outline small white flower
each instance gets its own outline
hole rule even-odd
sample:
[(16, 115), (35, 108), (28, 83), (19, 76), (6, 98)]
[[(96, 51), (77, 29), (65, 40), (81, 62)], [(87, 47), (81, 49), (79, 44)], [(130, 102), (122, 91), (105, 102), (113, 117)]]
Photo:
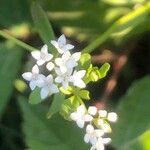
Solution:
[(62, 54), (74, 48), (74, 46), (70, 44), (66, 44), (66, 37), (63, 35), (65, 34), (61, 35), (58, 39), (58, 41), (53, 40), (52, 39), (51, 44), (55, 46), (55, 47), (58, 51), (61, 55)]
[(117, 114), (115, 112), (112, 112), (108, 113), (107, 119), (111, 122), (116, 122), (117, 120)]
[(53, 70), (54, 66), (55, 67), (53, 63), (52, 62), (48, 62), (46, 66), (46, 67), (49, 71)]
[(53, 55), (48, 53), (48, 47), (49, 46), (45, 45), (41, 48), (41, 51), (35, 51), (31, 52), (31, 54), (33, 57), (34, 58), (37, 60), (37, 64), (40, 66), (44, 64), (46, 62), (50, 61), (53, 57)]
[(88, 113), (91, 115), (96, 115), (97, 111), (97, 108), (94, 106), (90, 106), (88, 109)]
[(56, 79), (55, 77), (55, 82), (60, 83), (61, 83), (64, 89), (67, 89), (69, 85), (69, 82), (71, 82), (71, 79), (72, 69), (69, 70), (68, 69), (66, 73), (62, 73), (60, 69), (61, 68), (57, 68), (56, 66), (55, 71), (57, 75)]
[(87, 114), (86, 113), (86, 109), (84, 105), (80, 105), (77, 109), (77, 111), (72, 113), (71, 112), (70, 118), (75, 121), (80, 128), (83, 128), (85, 123), (85, 122), (89, 122), (92, 121), (93, 117), (91, 115)]
[(97, 142), (98, 138), (104, 135), (104, 131), (100, 129), (94, 129), (94, 127), (90, 124), (88, 125), (87, 125), (86, 129), (86, 133), (84, 137), (84, 141), (87, 143), (89, 143), (89, 142), (93, 145), (95, 145)]
[(72, 55), (71, 54), (69, 51), (67, 52), (65, 52), (62, 56), (61, 58), (56, 58), (55, 61), (56, 65), (60, 67), (61, 72), (63, 73), (67, 72), (68, 69), (74, 69), (72, 68), (78, 65), (77, 61), (79, 60), (81, 56), (81, 52), (77, 52)]
[(107, 111), (105, 110), (99, 110), (98, 112), (100, 117), (101, 117), (105, 118), (107, 115)]
[(92, 146), (90, 150), (104, 150), (105, 149), (104, 145), (106, 145), (110, 143), (111, 142), (111, 138), (105, 138), (99, 137), (97, 143)]
[(104, 121), (103, 119), (99, 119), (98, 121), (98, 125), (101, 126), (102, 130), (106, 133), (110, 133), (111, 132), (111, 128), (109, 124)]
[(53, 76), (52, 75), (48, 75), (48, 76), (43, 78), (43, 82), (40, 82), (39, 85), (41, 87), (41, 91), (40, 94), (42, 99), (45, 99), (48, 95), (52, 95), (54, 93), (58, 93), (59, 91), (58, 87), (53, 83)]
[(34, 90), (36, 86), (38, 86), (37, 82), (41, 80), (44, 76), (45, 75), (39, 74), (39, 69), (37, 65), (35, 65), (34, 67), (33, 65), (32, 72), (26, 72), (22, 74), (22, 76), (25, 80), (30, 81), (29, 85), (32, 91), (33, 90)]
[(71, 81), (73, 82), (74, 86), (76, 86), (81, 88), (85, 88), (86, 86), (86, 85), (82, 79), (85, 75), (86, 71), (85, 70), (82, 70), (78, 71), (74, 71), (74, 73), (73, 73)]

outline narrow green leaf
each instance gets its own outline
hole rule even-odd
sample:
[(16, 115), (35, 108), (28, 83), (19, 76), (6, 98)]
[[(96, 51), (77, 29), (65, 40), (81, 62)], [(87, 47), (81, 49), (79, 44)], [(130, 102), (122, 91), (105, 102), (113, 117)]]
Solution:
[(48, 119), (53, 115), (60, 111), (62, 103), (63, 103), (64, 99), (65, 96), (61, 93), (59, 93), (55, 95), (51, 105), (48, 111), (47, 116)]
[(15, 81), (16, 77), (21, 65), (22, 52), (21, 49), (13, 45), (15, 44), (12, 43), (0, 43), (0, 119), (2, 115), (8, 102), (13, 89), (13, 82)]
[(50, 42), (53, 38), (54, 41), (55, 38), (53, 30), (51, 25), (45, 13), (41, 7), (37, 2), (33, 2), (31, 8), (31, 12), (35, 27), (36, 27), (36, 29), (43, 41), (43, 42), (47, 44), (51, 53), (56, 54), (57, 51), (54, 48), (50, 43)]
[(40, 88), (36, 88), (35, 90), (31, 92), (29, 99), (29, 103), (33, 104), (37, 104), (42, 102), (44, 100), (41, 99), (40, 92)]

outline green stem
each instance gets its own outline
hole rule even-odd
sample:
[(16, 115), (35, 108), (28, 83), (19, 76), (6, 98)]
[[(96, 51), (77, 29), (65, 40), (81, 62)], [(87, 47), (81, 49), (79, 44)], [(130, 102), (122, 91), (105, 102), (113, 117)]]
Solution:
[(5, 31), (0, 30), (0, 36), (1, 36), (12, 41), (16, 44), (31, 52), (32, 51), (37, 50), (37, 49), (19, 40), (9, 34)]

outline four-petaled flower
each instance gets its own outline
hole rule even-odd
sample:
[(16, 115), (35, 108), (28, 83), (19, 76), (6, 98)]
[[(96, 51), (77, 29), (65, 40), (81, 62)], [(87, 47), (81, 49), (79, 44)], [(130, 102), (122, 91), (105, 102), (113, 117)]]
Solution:
[(72, 55), (70, 55), (72, 54), (68, 51), (64, 53), (61, 58), (56, 58), (55, 61), (56, 65), (60, 67), (61, 72), (64, 73), (78, 65), (77, 61), (79, 60), (81, 56), (81, 52), (77, 52)]
[(22, 74), (22, 76), (25, 80), (30, 81), (29, 84), (29, 85), (32, 91), (33, 90), (34, 90), (37, 85), (38, 87), (38, 82), (45, 76), (41, 74), (39, 74), (39, 69), (37, 65), (34, 65), (32, 69), (32, 72), (26, 72)]
[(92, 121), (93, 117), (90, 115), (86, 113), (86, 109), (84, 105), (80, 105), (77, 109), (77, 111), (72, 113), (71, 112), (70, 118), (75, 121), (80, 128), (83, 128), (85, 123), (85, 122), (89, 122)]
[(45, 45), (41, 48), (41, 51), (35, 51), (31, 52), (31, 54), (33, 57), (34, 58), (37, 60), (37, 64), (40, 66), (44, 64), (46, 62), (50, 61), (53, 57), (53, 55), (48, 53), (48, 47), (49, 46)]
[(58, 51), (61, 55), (62, 54), (74, 48), (74, 46), (70, 44), (66, 44), (66, 37), (63, 35), (65, 34), (61, 35), (58, 39), (58, 41), (52, 40), (51, 43)]
[(89, 143), (89, 142), (93, 145), (95, 145), (97, 142), (99, 137), (103, 136), (104, 135), (104, 131), (100, 129), (94, 129), (94, 127), (90, 124), (88, 124), (86, 128), (86, 133), (84, 137), (84, 141), (87, 143)]
[(59, 91), (58, 87), (53, 83), (53, 76), (52, 75), (48, 75), (46, 78), (44, 75), (42, 82), (40, 80), (40, 83), (38, 83), (38, 86), (41, 87), (41, 91), (40, 94), (42, 99), (45, 99), (48, 95), (52, 95), (54, 93), (58, 93)]

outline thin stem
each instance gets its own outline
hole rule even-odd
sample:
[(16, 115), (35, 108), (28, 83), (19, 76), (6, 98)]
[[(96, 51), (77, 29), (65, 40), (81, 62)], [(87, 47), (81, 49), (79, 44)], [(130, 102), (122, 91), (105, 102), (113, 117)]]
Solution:
[(12, 41), (19, 46), (20, 46), (27, 50), (31, 52), (32, 51), (37, 50), (37, 49), (19, 40), (9, 34), (5, 31), (4, 30), (0, 30), (0, 36), (1, 36)]

